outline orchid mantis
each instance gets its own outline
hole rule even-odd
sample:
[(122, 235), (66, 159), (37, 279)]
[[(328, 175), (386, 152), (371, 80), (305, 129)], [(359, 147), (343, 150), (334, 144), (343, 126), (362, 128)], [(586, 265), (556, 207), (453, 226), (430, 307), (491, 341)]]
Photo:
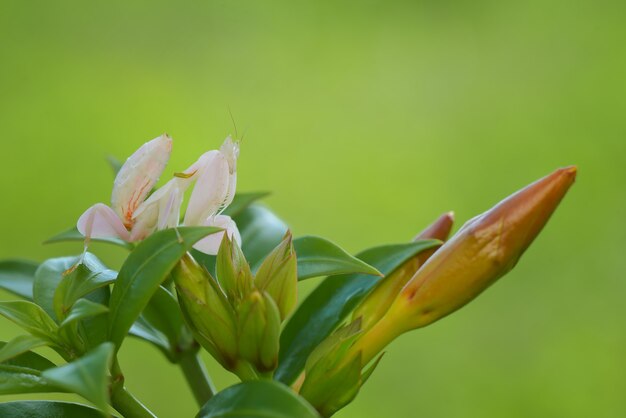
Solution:
[[(223, 228), (224, 232), (211, 235), (195, 244), (194, 248), (204, 253), (213, 255), (217, 254), (224, 233), (241, 245), (241, 237), (234, 221), (222, 213), (234, 198), (237, 178), (236, 165), (239, 152), (239, 143), (228, 136), (219, 150), (212, 150), (201, 155), (199, 159), (183, 172), (177, 173), (165, 184), (150, 194), (168, 163), (172, 146), (172, 140), (166, 133), (143, 145), (129, 157), (119, 171), (114, 182), (110, 206), (103, 203), (98, 203), (92, 206), (81, 215), (77, 223), (78, 230), (85, 238), (86, 246), (92, 238), (115, 238), (130, 242), (141, 241), (155, 231), (178, 226), (213, 226)], [(185, 192), (195, 180), (195, 185), (191, 194), (182, 224), (180, 222), (180, 213)]]

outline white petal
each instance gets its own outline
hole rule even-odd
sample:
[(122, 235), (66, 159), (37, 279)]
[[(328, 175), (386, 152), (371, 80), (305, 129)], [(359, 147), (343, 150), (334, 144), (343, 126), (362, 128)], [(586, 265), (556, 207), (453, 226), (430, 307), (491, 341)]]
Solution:
[(186, 212), (184, 224), (189, 226), (200, 225), (208, 218), (215, 215), (224, 207), (224, 203), (231, 199), (229, 194), (233, 188), (230, 184), (231, 178), (228, 162), (222, 153), (218, 151), (211, 151), (204, 154), (198, 161), (198, 174), (197, 181), (192, 192)]
[(118, 238), (127, 241), (129, 240), (129, 233), (118, 216), (113, 209), (102, 203), (98, 203), (88, 209), (82, 214), (77, 223), (77, 228), (79, 232), (87, 238)]
[(223, 215), (219, 215), (209, 219), (203, 226), (213, 226), (223, 228), (226, 232), (221, 232), (210, 235), (196, 243), (193, 247), (197, 250), (210, 255), (216, 255), (219, 249), (224, 233), (227, 233), (229, 238), (235, 241), (241, 246), (241, 236), (235, 222), (229, 216)]
[(131, 234), (131, 240), (135, 241), (144, 239), (154, 231), (177, 226), (179, 221), (181, 204), (183, 195), (178, 184), (185, 183), (186, 179), (174, 178), (157, 190), (145, 201), (137, 208), (133, 222), (134, 223)]
[(111, 200), (112, 207), (123, 221), (127, 228), (131, 227), (135, 211), (144, 200), (159, 178), (169, 159), (173, 140), (165, 134), (144, 144), (132, 155), (128, 159), (117, 174), (114, 184)]

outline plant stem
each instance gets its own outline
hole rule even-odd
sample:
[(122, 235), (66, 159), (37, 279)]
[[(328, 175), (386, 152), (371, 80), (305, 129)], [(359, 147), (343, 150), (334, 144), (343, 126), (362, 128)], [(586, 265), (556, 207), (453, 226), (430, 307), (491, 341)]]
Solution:
[(201, 407), (217, 392), (198, 353), (190, 353), (181, 357), (179, 364), (188, 383), (199, 406)]
[(251, 364), (246, 361), (238, 361), (234, 368), (231, 371), (237, 375), (242, 381), (256, 380), (260, 379), (257, 373), (254, 369)]
[(156, 416), (150, 411), (123, 387), (118, 387), (111, 395), (111, 402), (112, 406), (126, 418), (156, 418)]

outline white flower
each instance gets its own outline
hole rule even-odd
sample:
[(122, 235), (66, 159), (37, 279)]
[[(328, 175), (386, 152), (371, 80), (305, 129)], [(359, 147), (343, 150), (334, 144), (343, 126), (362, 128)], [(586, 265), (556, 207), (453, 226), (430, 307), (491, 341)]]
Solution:
[(173, 178), (145, 199), (165, 167), (171, 150), (171, 138), (165, 135), (144, 144), (128, 159), (118, 174), (114, 183), (112, 198), (112, 207), (99, 203), (88, 209), (80, 218), (77, 225), (79, 231), (87, 238), (117, 238), (131, 242), (142, 240), (155, 231), (178, 226), (184, 193), (194, 180), (196, 183), (192, 192), (185, 215), (183, 225), (188, 226), (213, 226), (223, 228), (224, 232), (213, 234), (196, 243), (195, 248), (207, 254), (217, 254), (224, 233), (241, 244), (241, 238), (235, 222), (229, 217), (220, 213), (233, 201), (236, 187), (236, 164), (239, 152), (239, 143), (228, 136), (220, 149), (206, 152), (184, 172), (175, 174)]

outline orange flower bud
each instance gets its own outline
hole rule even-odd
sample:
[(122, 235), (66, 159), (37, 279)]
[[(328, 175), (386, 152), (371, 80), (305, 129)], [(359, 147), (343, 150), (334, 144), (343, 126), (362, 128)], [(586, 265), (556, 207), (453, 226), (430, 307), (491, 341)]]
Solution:
[(386, 314), (372, 330), (355, 344), (355, 350), (362, 348), (364, 361), (368, 361), (388, 343), (403, 332), (425, 326), (453, 312), (468, 303), (495, 281), (513, 268), (523, 253), (540, 232), (576, 178), (576, 167), (566, 167), (558, 170), (512, 195), (485, 213), (469, 221), (421, 267), (402, 290)]
[[(354, 311), (353, 316), (355, 320), (360, 318), (362, 330), (366, 330), (370, 328), (383, 317), (398, 294), (415, 273), (437, 249), (437, 247), (421, 252), (406, 262), (388, 276), (382, 279)], [(446, 240), (452, 228), (454, 220), (454, 216), (453, 212), (448, 212), (440, 216), (440, 217), (423, 231), (415, 237), (414, 241), (429, 239), (436, 239), (442, 241)]]

